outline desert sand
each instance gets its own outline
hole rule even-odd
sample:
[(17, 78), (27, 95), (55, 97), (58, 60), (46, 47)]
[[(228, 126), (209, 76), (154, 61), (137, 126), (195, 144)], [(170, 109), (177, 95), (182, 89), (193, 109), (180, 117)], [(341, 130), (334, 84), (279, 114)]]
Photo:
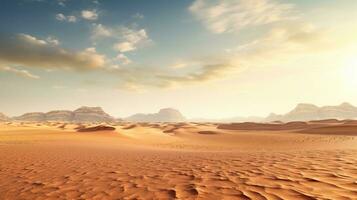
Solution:
[(152, 199), (267, 199), (271, 200), (286, 199), (357, 199), (357, 123), (346, 121), (324, 121), (265, 124), (244, 123), (235, 124), (189, 123), (125, 123), (94, 125), (87, 124), (45, 123), (24, 123), (16, 122), (0, 124), (0, 199)]

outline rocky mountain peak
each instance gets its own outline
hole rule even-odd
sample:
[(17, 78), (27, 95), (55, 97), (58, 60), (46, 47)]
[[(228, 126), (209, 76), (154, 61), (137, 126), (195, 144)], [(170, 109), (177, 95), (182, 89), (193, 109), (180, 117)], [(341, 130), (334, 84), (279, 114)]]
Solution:
[(158, 113), (146, 114), (135, 114), (125, 119), (125, 120), (129, 121), (142, 122), (181, 122), (186, 120), (184, 116), (179, 112), (181, 111), (171, 108), (162, 108), (164, 109), (160, 109)]
[(95, 113), (106, 114), (102, 108), (100, 107), (93, 107), (83, 106), (73, 111), (76, 113)]
[[(335, 119), (353, 119), (357, 118), (357, 107), (355, 107), (349, 103), (343, 103), (337, 106), (327, 106), (319, 107), (315, 105), (311, 104), (301, 103), (303, 104), (298, 104), (293, 110), (284, 115), (281, 115), (280, 120), (283, 121), (307, 121), (312, 120)], [(273, 116), (268, 116), (265, 120), (270, 121), (273, 119), (277, 119)]]
[(297, 105), (294, 110), (297, 111), (311, 110), (315, 110), (319, 108), (319, 107), (313, 104), (303, 103), (301, 103)]
[(355, 109), (357, 108), (352, 105), (352, 104), (345, 102), (339, 105), (341, 106), (338, 107), (345, 108), (355, 108)]

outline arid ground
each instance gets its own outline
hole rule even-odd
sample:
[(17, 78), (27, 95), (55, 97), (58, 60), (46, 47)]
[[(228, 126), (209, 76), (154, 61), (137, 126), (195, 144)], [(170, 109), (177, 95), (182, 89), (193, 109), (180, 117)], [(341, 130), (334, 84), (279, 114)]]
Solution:
[(357, 199), (357, 124), (352, 121), (328, 121), (300, 122), (285, 124), (256, 124), (252, 123), (232, 124), (192, 123), (126, 123), (110, 124), (116, 130), (105, 130), (101, 127), (94, 129), (85, 129), (88, 125), (56, 123), (1, 123), (0, 128), (0, 200), (27, 199), (235, 199), (267, 199), (271, 200), (286, 199), (327, 199), (340, 200)]

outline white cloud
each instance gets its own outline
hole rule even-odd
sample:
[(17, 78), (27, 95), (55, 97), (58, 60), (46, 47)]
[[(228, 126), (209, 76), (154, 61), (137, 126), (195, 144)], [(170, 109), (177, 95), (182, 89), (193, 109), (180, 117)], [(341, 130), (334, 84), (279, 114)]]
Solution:
[(59, 40), (51, 36), (47, 37), (45, 40), (37, 39), (37, 38), (27, 34), (18, 34), (17, 37), (22, 40), (28, 43), (30, 43), (36, 45), (59, 45)]
[(82, 10), (81, 13), (82, 18), (86, 19), (87, 20), (97, 20), (98, 18), (98, 14), (96, 10)]
[(65, 4), (67, 0), (57, 0), (58, 4), (59, 5), (64, 7), (67, 5)]
[(73, 23), (77, 21), (77, 18), (74, 16), (67, 16), (67, 20), (68, 22), (72, 22)]
[(123, 54), (118, 54), (116, 58), (116, 60), (118, 60), (121, 64), (126, 65), (130, 64), (132, 62), (128, 57)]
[(72, 15), (66, 16), (64, 14), (60, 13), (58, 14), (56, 14), (56, 19), (60, 21), (64, 21), (73, 23), (77, 21), (77, 17)]
[(26, 78), (35, 79), (39, 79), (40, 77), (29, 72), (29, 71), (21, 69), (18, 69), (6, 66), (0, 66), (0, 70), (2, 71), (9, 72), (13, 73), (19, 76), (25, 77)]
[(60, 13), (56, 15), (56, 19), (60, 21), (65, 21), (66, 20), (66, 16), (64, 14)]
[(200, 20), (205, 24), (208, 29), (215, 33), (236, 32), (247, 27), (264, 25), (291, 19), (291, 18), (295, 18), (290, 15), (293, 11), (294, 5), (287, 3), (279, 3), (274, 0), (223, 0), (219, 1), (215, 0), (195, 0), (193, 4), (188, 9)]
[(120, 52), (126, 52), (133, 51), (151, 42), (151, 41), (148, 36), (145, 29), (135, 30), (136, 29), (131, 29), (127, 27), (121, 27), (119, 31), (119, 42), (114, 45), (114, 49)]
[(47, 43), (54, 45), (59, 45), (60, 44), (59, 40), (53, 37), (50, 36), (46, 38)]
[(18, 34), (18, 38), (30, 44), (39, 45), (46, 45), (47, 43), (46, 41), (38, 39), (30, 35), (26, 34)]
[(114, 49), (120, 52), (125, 52), (134, 51), (136, 48), (133, 43), (129, 42), (122, 42), (118, 43), (114, 45)]
[(112, 28), (113, 27), (108, 27), (102, 24), (93, 24), (92, 27), (92, 33), (91, 38), (94, 40), (102, 38), (106, 38), (115, 39), (113, 47), (116, 51), (123, 53), (124, 52), (128, 52), (136, 50), (151, 43), (152, 41), (149, 37), (145, 29), (141, 29), (131, 28), (123, 26)]
[(109, 37), (113, 35), (111, 34), (113, 34), (111, 29), (101, 24), (93, 24), (92, 35), (92, 37), (93, 39), (103, 37)]
[(88, 47), (90, 48), (86, 48), (85, 51), (91, 53), (96, 53), (96, 48), (94, 47)]

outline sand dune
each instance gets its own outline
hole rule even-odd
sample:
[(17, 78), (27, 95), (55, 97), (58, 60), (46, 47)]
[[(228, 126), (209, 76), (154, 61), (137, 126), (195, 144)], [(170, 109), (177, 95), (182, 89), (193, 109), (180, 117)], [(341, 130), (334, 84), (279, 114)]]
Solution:
[(341, 121), (333, 119), (327, 120), (319, 120), (307, 122), (299, 122), (277, 123), (256, 123), (250, 122), (242, 123), (222, 124), (218, 125), (218, 129), (228, 130), (265, 131), (291, 131), (298, 130), (298, 132), (303, 133), (327, 134), (338, 135), (357, 135), (357, 121), (353, 120)]
[[(270, 200), (281, 199), (357, 199), (357, 137), (353, 135), (339, 135), (337, 127), (327, 132), (328, 127), (310, 129), (319, 130), (319, 134), (299, 133), (295, 130), (232, 130), (217, 128), (217, 124), (201, 123), (143, 123), (137, 124), (125, 123), (105, 125), (116, 129), (112, 131), (99, 131), (88, 134), (79, 134), (76, 129), (79, 124), (49, 123), (15, 123), (0, 125), (0, 199), (266, 199)], [(96, 124), (81, 124), (84, 127), (104, 127)]]
[(337, 125), (325, 127), (312, 128), (305, 130), (302, 131), (302, 133), (308, 133), (323, 134), (342, 135), (352, 135), (357, 136), (357, 124), (355, 125)]
[(106, 131), (114, 131), (115, 129), (114, 127), (102, 125), (97, 125), (99, 126), (94, 126), (90, 127), (82, 128), (77, 129), (77, 132), (91, 132)]

